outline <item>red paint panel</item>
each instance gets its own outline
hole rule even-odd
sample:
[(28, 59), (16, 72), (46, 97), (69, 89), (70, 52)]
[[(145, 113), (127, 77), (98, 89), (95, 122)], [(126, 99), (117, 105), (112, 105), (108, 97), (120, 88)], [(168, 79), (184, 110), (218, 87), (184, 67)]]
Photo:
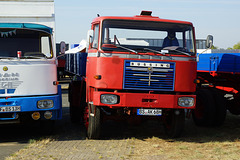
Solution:
[[(89, 86), (94, 86), (95, 88), (102, 89), (122, 89), (123, 79), (123, 75), (124, 59), (122, 59), (118, 57), (108, 57), (110, 58), (104, 57), (88, 57), (87, 66), (87, 71), (86, 75), (87, 79), (87, 84), (88, 82)], [(94, 79), (95, 74), (96, 75), (101, 75), (101, 80), (98, 80)]]
[[(117, 57), (88, 57), (87, 68), (87, 83), (95, 88), (102, 89), (114, 89), (118, 90), (122, 89), (123, 83), (123, 79), (124, 59), (116, 56)], [(197, 63), (192, 61), (176, 61), (175, 76), (175, 91), (178, 92), (195, 92), (196, 86), (197, 85), (193, 82), (196, 78), (196, 73)], [(101, 75), (101, 80), (98, 80), (94, 79), (95, 74), (96, 75)], [(147, 61), (149, 60), (144, 60)], [(155, 59), (154, 62), (156, 61)]]
[(175, 91), (178, 92), (195, 92), (196, 88), (196, 84), (194, 82), (195, 78), (196, 80), (197, 63), (192, 61), (179, 61), (177, 62), (176, 63), (175, 80)]
[(163, 22), (170, 23), (185, 24), (193, 26), (191, 22), (184, 21), (174, 20), (165, 19), (161, 19), (157, 17), (147, 16), (140, 16), (126, 17), (122, 17), (106, 16), (101, 16), (103, 17), (98, 17), (93, 20), (92, 24), (98, 23), (102, 21), (107, 19), (108, 21), (108, 19), (125, 20), (133, 20), (146, 21), (150, 21)]
[[(194, 97), (192, 98), (196, 99), (196, 96), (194, 95), (178, 95), (162, 94), (158, 94), (138, 93), (116, 93), (102, 92), (94, 91), (93, 94), (93, 104), (99, 106), (118, 107), (129, 107), (148, 108), (176, 108), (174, 109), (181, 108), (194, 109), (195, 107), (196, 106), (190, 107), (182, 107), (178, 106), (178, 98), (181, 97)], [(100, 101), (100, 96), (103, 94), (114, 94), (119, 96), (120, 97), (120, 101), (119, 104), (112, 105), (102, 104)]]

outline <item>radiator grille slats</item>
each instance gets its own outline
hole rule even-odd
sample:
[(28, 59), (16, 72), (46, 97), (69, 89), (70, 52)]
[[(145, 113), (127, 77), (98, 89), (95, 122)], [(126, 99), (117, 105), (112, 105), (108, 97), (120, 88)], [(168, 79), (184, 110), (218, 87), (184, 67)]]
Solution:
[(125, 89), (148, 90), (169, 91), (173, 91), (174, 87), (175, 63), (171, 62), (159, 62), (139, 61), (133, 61), (127, 60), (126, 59), (124, 68), (123, 87)]

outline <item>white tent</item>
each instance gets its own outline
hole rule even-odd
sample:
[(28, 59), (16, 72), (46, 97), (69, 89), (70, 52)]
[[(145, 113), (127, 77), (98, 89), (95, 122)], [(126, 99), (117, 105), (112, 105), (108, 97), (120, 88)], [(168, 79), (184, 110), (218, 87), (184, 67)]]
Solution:
[(79, 44), (80, 45), (76, 47), (66, 51), (65, 53), (68, 54), (73, 53), (77, 53), (83, 51), (87, 46), (87, 41), (86, 40), (82, 40)]

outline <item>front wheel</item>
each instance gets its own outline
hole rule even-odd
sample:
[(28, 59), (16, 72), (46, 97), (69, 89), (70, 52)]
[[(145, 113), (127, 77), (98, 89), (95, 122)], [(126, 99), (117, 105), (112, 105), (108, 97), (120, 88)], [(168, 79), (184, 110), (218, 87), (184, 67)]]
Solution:
[(213, 126), (214, 124), (216, 111), (215, 102), (214, 98), (210, 91), (211, 90), (204, 89), (200, 89), (196, 92), (197, 100), (196, 107), (193, 111), (192, 113), (193, 119), (196, 125), (199, 126)]
[(184, 109), (180, 109), (182, 110), (172, 110), (167, 113), (167, 115), (165, 115), (164, 120), (164, 128), (167, 135), (171, 138), (176, 138), (180, 137), (184, 129), (185, 123), (185, 114)]
[(87, 130), (87, 137), (90, 139), (98, 139), (100, 138), (101, 128), (101, 119), (102, 115), (100, 107), (96, 106), (91, 104), (90, 106), (89, 104), (89, 109), (86, 109), (86, 110), (88, 113), (87, 117), (89, 117), (84, 119), (86, 119), (85, 123)]
[(217, 90), (213, 89), (210, 90), (214, 98), (215, 104), (215, 113), (216, 111), (215, 116), (213, 126), (219, 127), (220, 126), (223, 124), (226, 118), (226, 112), (227, 114), (226, 105), (226, 101), (223, 94), (219, 93)]

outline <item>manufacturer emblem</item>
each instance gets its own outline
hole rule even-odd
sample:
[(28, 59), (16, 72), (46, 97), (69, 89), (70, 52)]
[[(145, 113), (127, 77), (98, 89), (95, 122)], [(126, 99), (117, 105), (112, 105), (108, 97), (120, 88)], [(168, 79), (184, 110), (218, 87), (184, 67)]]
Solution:
[(148, 67), (147, 71), (149, 74), (148, 84), (150, 87), (151, 83), (151, 75), (153, 72), (153, 68), (152, 67)]
[(147, 73), (148, 72), (149, 74), (153, 73), (153, 68), (152, 67), (148, 67)]
[(3, 69), (3, 71), (8, 71), (8, 67), (4, 66)]

